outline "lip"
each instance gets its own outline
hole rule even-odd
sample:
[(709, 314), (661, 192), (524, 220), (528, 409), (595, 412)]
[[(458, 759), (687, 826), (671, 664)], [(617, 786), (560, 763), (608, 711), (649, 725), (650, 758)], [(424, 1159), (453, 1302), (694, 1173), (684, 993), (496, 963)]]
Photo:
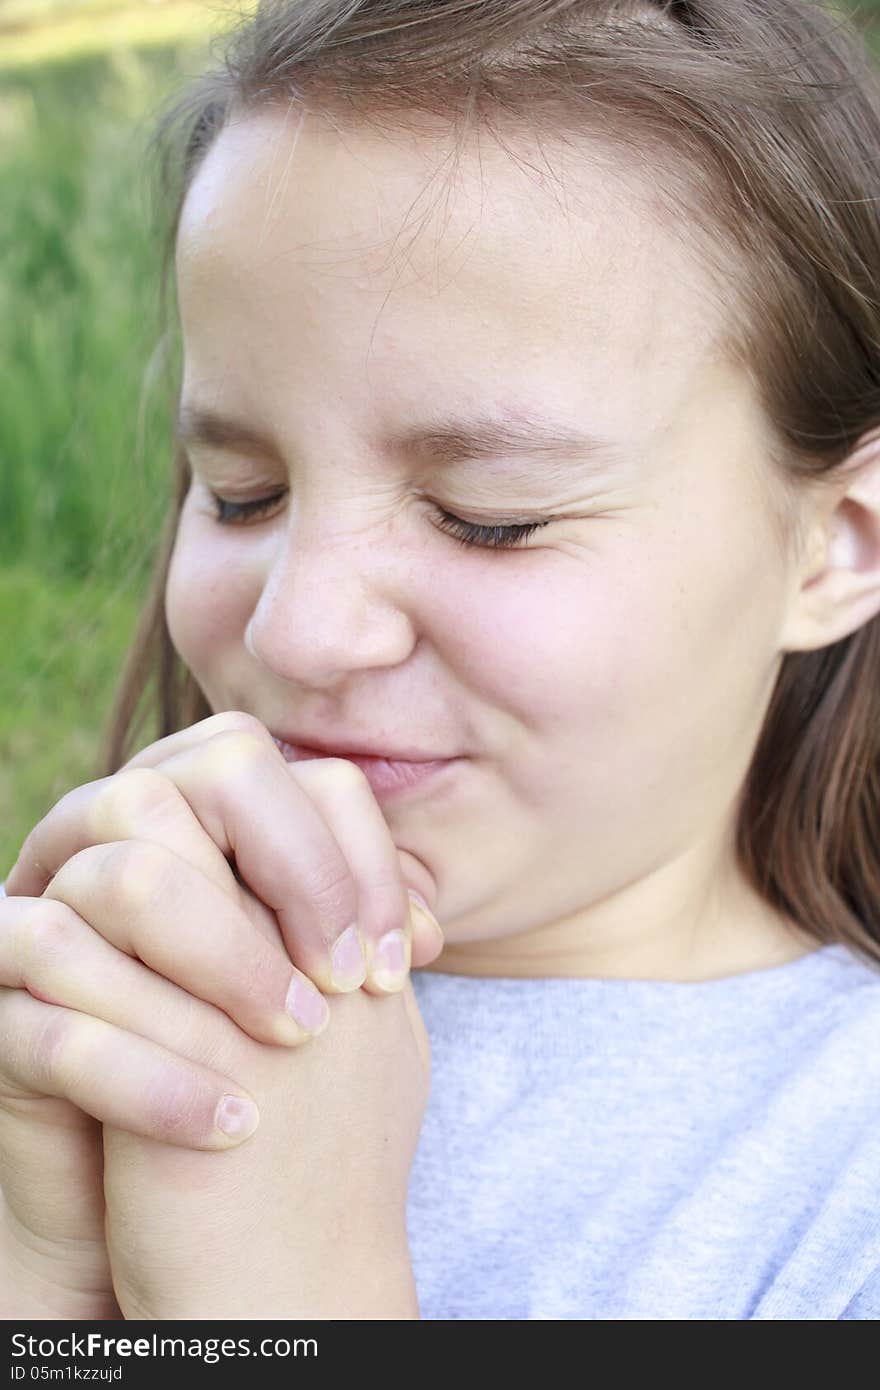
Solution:
[(378, 801), (384, 801), (421, 787), (464, 760), (460, 758), (434, 759), (412, 759), (362, 754), (344, 750), (321, 749), (298, 743), (291, 743), (273, 734), (274, 740), (286, 761), (292, 763), (330, 757), (338, 757), (354, 763), (363, 771)]
[(415, 763), (449, 760), (446, 755), (408, 747), (396, 747), (382, 746), (366, 742), (357, 742), (350, 744), (332, 745), (319, 738), (313, 739), (292, 734), (281, 733), (273, 734), (276, 744), (286, 743), (290, 748), (301, 748), (312, 754), (322, 755), (326, 757), (339, 757), (351, 760), (355, 758), (370, 758)]

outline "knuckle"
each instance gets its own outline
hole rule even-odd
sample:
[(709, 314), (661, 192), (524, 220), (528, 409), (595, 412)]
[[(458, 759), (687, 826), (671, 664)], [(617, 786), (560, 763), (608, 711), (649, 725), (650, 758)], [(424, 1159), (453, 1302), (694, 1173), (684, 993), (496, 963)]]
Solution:
[(173, 862), (167, 850), (155, 842), (140, 840), (122, 840), (102, 848), (104, 852), (100, 867), (103, 884), (112, 894), (115, 902), (134, 915), (141, 914), (163, 896), (170, 876), (173, 872)]
[(371, 883), (367, 899), (367, 912), (375, 920), (378, 929), (382, 932), (397, 927), (406, 930), (410, 923), (409, 908), (409, 901), (405, 888), (400, 881), (387, 877)]
[(332, 788), (349, 791), (365, 788), (370, 789), (369, 781), (365, 773), (356, 763), (338, 757), (317, 760), (312, 764), (318, 769), (313, 775)]
[(22, 925), (22, 951), (25, 967), (33, 968), (38, 965), (65, 959), (74, 953), (82, 941), (82, 924), (77, 915), (63, 904), (49, 898), (34, 899), (33, 906), (25, 913)]
[(104, 784), (91, 800), (86, 813), (87, 828), (93, 838), (98, 840), (116, 837), (120, 829), (142, 824), (151, 816), (163, 811), (176, 799), (177, 793), (169, 778), (158, 769), (145, 766), (124, 769), (104, 780)]
[(64, 1071), (70, 1048), (70, 1043), (74, 1019), (69, 1011), (53, 1006), (46, 1006), (50, 1011), (44, 1022), (37, 1027), (31, 1047), (30, 1069), (36, 1085), (50, 1090)]
[(206, 1088), (183, 1068), (173, 1069), (163, 1065), (154, 1074), (143, 1089), (143, 1119), (150, 1134), (158, 1138), (170, 1139), (191, 1131), (200, 1117), (204, 1120), (210, 1108), (210, 1101), (205, 1094)]
[(253, 942), (242, 943), (241, 964), (231, 975), (234, 982), (221, 1006), (226, 1012), (238, 1014), (244, 1008), (250, 1013), (263, 1014), (267, 1007), (278, 1008), (288, 986), (291, 970), (291, 963), (288, 957), (273, 948), (255, 949)]
[(234, 729), (221, 731), (210, 741), (212, 753), (224, 773), (239, 774), (248, 774), (255, 768), (264, 766), (269, 750), (265, 730), (260, 734), (251, 731)]
[(212, 726), (212, 736), (217, 737), (224, 733), (229, 732), (249, 734), (265, 742), (268, 735), (268, 731), (265, 725), (255, 716), (244, 711), (225, 711), (214, 716), (208, 721)]
[(344, 915), (348, 921), (353, 914), (353, 905), (356, 901), (356, 890), (349, 870), (344, 860), (335, 857), (317, 862), (309, 866), (308, 894), (320, 914), (333, 918)]

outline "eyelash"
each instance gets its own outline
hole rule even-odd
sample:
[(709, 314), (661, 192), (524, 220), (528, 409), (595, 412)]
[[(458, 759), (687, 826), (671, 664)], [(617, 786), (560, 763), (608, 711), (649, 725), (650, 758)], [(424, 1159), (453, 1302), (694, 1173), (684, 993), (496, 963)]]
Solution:
[[(549, 519), (533, 522), (510, 525), (481, 525), (467, 522), (437, 506), (436, 510), (444, 524), (435, 523), (435, 528), (452, 537), (462, 548), (511, 548), (519, 544), (536, 530), (549, 524)], [(248, 502), (236, 503), (210, 493), (217, 510), (216, 519), (220, 525), (229, 525), (264, 512), (283, 497), (282, 493)]]

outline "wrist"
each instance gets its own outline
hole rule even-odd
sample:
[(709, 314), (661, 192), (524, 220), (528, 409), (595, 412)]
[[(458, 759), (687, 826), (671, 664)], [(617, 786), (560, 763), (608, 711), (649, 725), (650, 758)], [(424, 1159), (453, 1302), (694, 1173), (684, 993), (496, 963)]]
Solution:
[(340, 1260), (339, 1253), (310, 1269), (275, 1271), (275, 1277), (267, 1277), (264, 1271), (247, 1280), (238, 1277), (219, 1288), (215, 1279), (189, 1282), (187, 1287), (173, 1292), (166, 1288), (150, 1297), (119, 1284), (117, 1294), (122, 1316), (128, 1320), (162, 1321), (167, 1320), (276, 1319), (291, 1320), (411, 1320), (420, 1318), (415, 1282), (408, 1247), (386, 1250), (374, 1249), (366, 1258)]

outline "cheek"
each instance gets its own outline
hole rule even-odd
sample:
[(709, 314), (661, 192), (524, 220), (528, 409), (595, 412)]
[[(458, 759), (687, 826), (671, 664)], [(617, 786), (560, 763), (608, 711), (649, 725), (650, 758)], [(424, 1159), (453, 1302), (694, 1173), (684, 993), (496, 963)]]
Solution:
[(253, 606), (255, 582), (221, 543), (207, 532), (207, 523), (183, 516), (180, 521), (165, 592), (166, 620), (173, 645), (196, 676), (208, 676), (227, 652), (240, 645), (243, 631)]
[(572, 718), (588, 693), (609, 692), (625, 681), (621, 663), (648, 654), (632, 652), (634, 632), (651, 632), (653, 626), (645, 606), (652, 601), (653, 585), (643, 592), (630, 571), (626, 553), (615, 554), (613, 546), (601, 554), (573, 548), (561, 552), (541, 551), (515, 569), (501, 561), (496, 572), (485, 572), (477, 592), (461, 593), (454, 609), (454, 630), (459, 633), (473, 681), (501, 707), (507, 707), (522, 723), (545, 731), (558, 721), (560, 728), (571, 727)]
[(508, 770), (529, 785), (532, 800), (556, 794), (573, 779), (579, 784), (586, 769), (598, 805), (619, 802), (628, 789), (703, 785), (721, 761), (738, 771), (755, 735), (772, 660), (779, 598), (778, 582), (754, 531), (733, 538), (727, 517), (724, 554), (717, 549), (718, 528), (701, 525), (686, 535), (682, 528), (623, 528), (589, 552), (573, 549), (536, 555), (533, 569), (483, 595), (487, 602), (469, 632), (479, 636), (472, 649), (473, 668), (482, 652), (480, 687), (514, 722)]
[(591, 684), (583, 703), (595, 717), (593, 728), (584, 732), (594, 750), (609, 749), (596, 766), (608, 768), (597, 784), (599, 795), (611, 801), (625, 788), (637, 790), (631, 804), (672, 835), (677, 826), (698, 829), (711, 808), (727, 804), (743, 783), (760, 733), (778, 654), (778, 627), (782, 597), (782, 576), (772, 563), (769, 543), (762, 546), (760, 524), (747, 528), (717, 516), (717, 524), (680, 535), (677, 547), (659, 541), (633, 556), (631, 589), (617, 612), (616, 634), (608, 633), (617, 669), (606, 668), (604, 688)]

